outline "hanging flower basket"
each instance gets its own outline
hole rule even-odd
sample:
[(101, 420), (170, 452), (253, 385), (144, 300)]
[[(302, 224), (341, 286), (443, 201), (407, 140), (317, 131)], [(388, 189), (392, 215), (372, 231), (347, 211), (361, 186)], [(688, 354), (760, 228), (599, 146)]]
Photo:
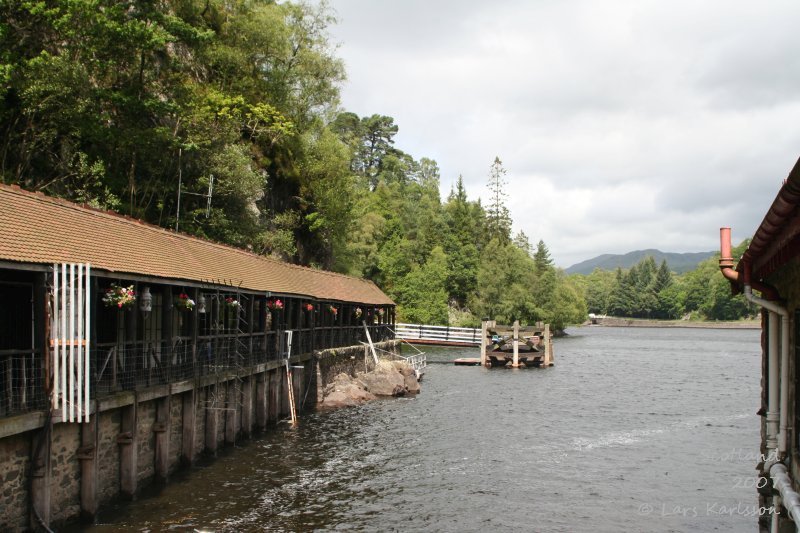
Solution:
[(269, 310), (281, 310), (285, 307), (284, 306), (283, 302), (279, 299), (270, 299), (269, 301), (268, 299), (266, 304)]
[(385, 312), (383, 308), (379, 308), (377, 313), (379, 317), (383, 317)]
[(128, 287), (124, 287), (114, 284), (112, 284), (106, 291), (102, 300), (106, 307), (116, 307), (120, 309), (128, 309), (132, 307), (137, 299), (132, 285)]
[(306, 303), (308, 304), (304, 304), (304, 309), (309, 312), (313, 312), (314, 310), (314, 305), (310, 303)]
[(182, 311), (190, 311), (195, 307), (195, 302), (185, 293), (181, 293), (175, 300), (174, 306)]
[(357, 307), (354, 311), (354, 315), (356, 319), (360, 318), (362, 316), (363, 312), (361, 308), (359, 307)]
[(232, 297), (226, 297), (225, 299), (225, 303), (226, 305), (229, 309), (238, 310), (241, 306), (240, 302), (236, 299)]
[(329, 308), (330, 313), (335, 317), (338, 315), (338, 308), (332, 305), (330, 305)]

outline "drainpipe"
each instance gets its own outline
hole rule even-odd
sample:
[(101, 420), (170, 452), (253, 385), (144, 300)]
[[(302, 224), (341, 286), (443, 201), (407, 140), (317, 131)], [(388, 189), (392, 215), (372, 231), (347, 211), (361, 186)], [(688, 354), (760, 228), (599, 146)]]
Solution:
[[(720, 233), (721, 245), (720, 270), (726, 278), (744, 287), (743, 294), (747, 300), (769, 311), (768, 328), (769, 349), (768, 354), (769, 359), (767, 431), (767, 447), (775, 450), (775, 456), (765, 464), (773, 483), (773, 488), (778, 491), (779, 497), (773, 497), (775, 511), (780, 503), (786, 508), (798, 531), (800, 531), (800, 496), (793, 488), (792, 481), (785, 466), (782, 462), (786, 456), (788, 440), (788, 414), (789, 318), (788, 309), (771, 300), (778, 300), (777, 292), (774, 288), (758, 283), (751, 284), (751, 267), (749, 263), (744, 264), (742, 276), (733, 269), (733, 261), (731, 251), (730, 228), (721, 228)], [(778, 379), (778, 324), (777, 315), (781, 316), (780, 369), (780, 379)], [(753, 286), (768, 298), (761, 298), (752, 294)], [(775, 426), (775, 408), (779, 411), (778, 415), (779, 431)], [(773, 515), (773, 529), (778, 521)], [(778, 442), (776, 447), (775, 440), (776, 433)]]
[(749, 269), (745, 267), (745, 274), (741, 276), (734, 268), (734, 261), (732, 257), (731, 238), (731, 228), (720, 228), (720, 254), (719, 265), (723, 276), (735, 283), (738, 289), (744, 281), (745, 285), (744, 295), (747, 300), (758, 305), (763, 302), (767, 305), (761, 305), (769, 311), (767, 323), (768, 337), (768, 384), (766, 426), (766, 447), (771, 453), (774, 449), (774, 456), (777, 460), (778, 454), (779, 415), (780, 411), (779, 396), (779, 374), (778, 337), (778, 306), (772, 302), (765, 300), (754, 301), (755, 297), (750, 289), (750, 279), (744, 280), (745, 275), (749, 279)]

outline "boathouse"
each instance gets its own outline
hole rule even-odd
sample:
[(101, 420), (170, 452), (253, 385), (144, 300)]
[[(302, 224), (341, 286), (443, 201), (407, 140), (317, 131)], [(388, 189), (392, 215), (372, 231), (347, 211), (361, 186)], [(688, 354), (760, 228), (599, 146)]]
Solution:
[(756, 485), (759, 489), (760, 507), (767, 510), (759, 518), (762, 527), (771, 527), (770, 531), (800, 530), (800, 433), (800, 397), (797, 393), (800, 359), (800, 160), (783, 184), (741, 259), (735, 265), (731, 253), (730, 228), (722, 228), (720, 266), (723, 275), (730, 280), (734, 292), (740, 293), (762, 308), (762, 371), (761, 414), (762, 418), (761, 461), (757, 466), (760, 478)]
[(101, 503), (119, 497), (132, 498), (145, 483), (165, 480), (178, 466), (192, 464), (200, 453), (210, 453), (286, 416), (292, 408), (314, 405), (327, 376), (353, 365), (366, 366), (364, 342), (367, 338), (393, 348), (395, 305), (374, 283), (353, 277), (292, 265), (231, 247), (165, 230), (136, 220), (0, 184), (0, 483), (0, 530), (9, 531), (45, 527), (78, 517), (92, 518)]

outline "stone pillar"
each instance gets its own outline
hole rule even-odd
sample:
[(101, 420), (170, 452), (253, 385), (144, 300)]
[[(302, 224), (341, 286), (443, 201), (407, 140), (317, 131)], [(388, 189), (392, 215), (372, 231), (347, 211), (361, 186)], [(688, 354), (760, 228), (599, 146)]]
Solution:
[(37, 431), (32, 443), (31, 458), (31, 503), (30, 524), (32, 530), (38, 531), (42, 523), (49, 528), (50, 522), (50, 502), (51, 468), (50, 455), (52, 440), (52, 421), (48, 421), (49, 426)]
[(195, 457), (196, 419), (196, 388), (191, 389), (182, 395), (182, 443), (181, 462), (186, 466), (190, 466), (194, 463)]
[(120, 409), (121, 413), (121, 420), (120, 433), (117, 439), (120, 449), (120, 493), (123, 498), (134, 499), (137, 489), (138, 459), (137, 432), (137, 406), (138, 400), (134, 396), (134, 401), (132, 405), (125, 406)]
[(81, 466), (81, 479), (80, 512), (82, 520), (89, 522), (93, 521), (98, 509), (98, 498), (97, 494), (98, 480), (98, 423), (99, 415), (96, 410), (95, 402), (95, 411), (91, 416), (88, 423), (81, 424), (81, 446), (76, 454)]

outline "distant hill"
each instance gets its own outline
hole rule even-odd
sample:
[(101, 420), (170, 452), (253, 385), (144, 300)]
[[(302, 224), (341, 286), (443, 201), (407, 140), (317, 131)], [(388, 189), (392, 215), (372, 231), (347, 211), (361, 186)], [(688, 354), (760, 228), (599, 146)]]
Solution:
[(649, 255), (659, 264), (665, 259), (671, 271), (678, 273), (683, 273), (694, 269), (701, 262), (713, 256), (716, 252), (678, 253), (663, 252), (653, 249), (629, 252), (625, 254), (604, 254), (571, 266), (564, 271), (568, 274), (589, 274), (596, 268), (607, 270), (614, 270), (618, 267), (627, 269), (633, 266)]

